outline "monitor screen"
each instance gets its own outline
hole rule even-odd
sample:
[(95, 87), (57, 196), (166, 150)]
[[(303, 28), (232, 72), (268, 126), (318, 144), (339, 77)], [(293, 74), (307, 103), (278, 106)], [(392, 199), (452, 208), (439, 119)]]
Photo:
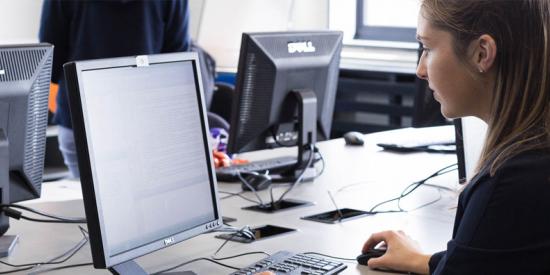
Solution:
[(487, 128), (487, 124), (479, 118), (473, 117), (467, 117), (455, 120), (458, 163), (459, 180), (461, 183), (465, 183), (471, 180), (475, 174), (475, 170), (477, 167), (480, 156), (484, 145)]
[(230, 132), (229, 136), (228, 151), (232, 153), (244, 152), (282, 146), (296, 145), (298, 140), (297, 105), (290, 92), (308, 90), (314, 92), (316, 99), (316, 121), (310, 122), (317, 126), (317, 140), (329, 140), (337, 86), (342, 38), (342, 33), (335, 31), (314, 31), (306, 32), (243, 33), (236, 86), (236, 94), (233, 101)]
[[(217, 204), (215, 180), (213, 176), (204, 106), (198, 72), (196, 54), (181, 53), (78, 62), (65, 66), (70, 92), (72, 113), (88, 223), (98, 222), (99, 230), (95, 236), (100, 237), (102, 251), (106, 267), (128, 260), (201, 233), (219, 223), (220, 217)], [(147, 64), (137, 66), (141, 61)]]

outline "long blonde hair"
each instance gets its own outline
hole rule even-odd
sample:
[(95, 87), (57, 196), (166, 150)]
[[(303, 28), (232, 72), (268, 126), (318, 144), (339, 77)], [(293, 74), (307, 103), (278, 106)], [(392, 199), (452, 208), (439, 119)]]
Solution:
[(495, 63), (496, 69), (496, 82), (494, 86), (493, 99), (485, 144), (478, 165), (478, 172), (483, 169), (489, 169), (491, 176), (507, 160), (520, 153), (525, 151), (550, 147), (550, 51), (549, 47), (550, 33), (550, 0), (422, 0), (422, 14), (434, 27), (450, 32), (454, 39), (454, 50), (458, 57), (465, 57), (468, 45), (483, 34), (488, 34), (496, 40), (497, 52)]

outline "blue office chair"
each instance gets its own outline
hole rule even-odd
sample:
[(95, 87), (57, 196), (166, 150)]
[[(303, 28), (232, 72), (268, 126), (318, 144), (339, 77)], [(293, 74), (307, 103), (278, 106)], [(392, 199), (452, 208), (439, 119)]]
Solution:
[(216, 82), (214, 90), (210, 107), (210, 111), (220, 116), (224, 119), (229, 122), (231, 118), (231, 108), (234, 92), (235, 94), (235, 89), (233, 85), (223, 82)]

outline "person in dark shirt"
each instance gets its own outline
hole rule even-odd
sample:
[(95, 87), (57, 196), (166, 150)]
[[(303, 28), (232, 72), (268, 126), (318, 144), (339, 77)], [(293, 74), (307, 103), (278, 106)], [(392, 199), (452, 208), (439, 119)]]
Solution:
[(423, 255), (413, 241), (402, 231), (386, 231), (372, 234), (363, 247), (363, 252), (380, 245), (388, 246), (383, 256), (369, 260), (368, 267), (383, 268), (425, 274), (550, 274), (550, 0), (422, 0), (417, 29), (417, 38), (424, 46), (417, 70), (417, 76), (428, 81), (436, 100), (441, 103), (441, 111), (448, 119), (474, 115), (487, 123), (488, 131), (476, 174), (460, 195), (452, 238), (447, 245), (447, 250), (431, 255)]
[(157, 1), (139, 0), (79, 1), (57, 0), (44, 0), (39, 35), (39, 41), (51, 43), (55, 46), (52, 73), (52, 82), (60, 84), (57, 99), (57, 108), (54, 118), (54, 122), (59, 125), (59, 145), (65, 161), (73, 177), (79, 177), (74, 140), (68, 102), (68, 97), (62, 67), (64, 63), (71, 61), (126, 56), (188, 51), (190, 47), (191, 41), (188, 29), (189, 21), (188, 0), (169, 0)]

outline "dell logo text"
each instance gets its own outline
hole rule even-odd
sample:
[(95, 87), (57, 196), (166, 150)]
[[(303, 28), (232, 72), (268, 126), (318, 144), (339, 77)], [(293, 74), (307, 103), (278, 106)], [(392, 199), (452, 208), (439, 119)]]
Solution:
[(174, 239), (175, 238), (171, 237), (164, 240), (164, 245), (167, 246), (173, 243), (174, 243)]
[(311, 41), (304, 41), (302, 42), (289, 42), (288, 45), (288, 53), (307, 53), (314, 52), (317, 50), (316, 49)]

